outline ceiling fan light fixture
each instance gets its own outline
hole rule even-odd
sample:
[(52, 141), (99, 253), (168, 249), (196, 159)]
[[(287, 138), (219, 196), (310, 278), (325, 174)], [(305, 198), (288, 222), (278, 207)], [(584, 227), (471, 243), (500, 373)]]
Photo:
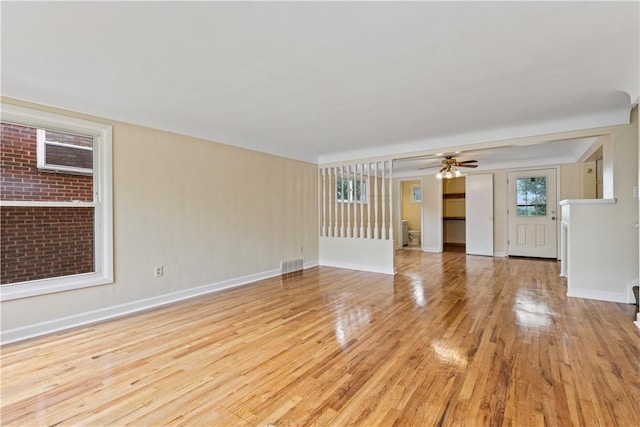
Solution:
[[(436, 175), (436, 179), (447, 179), (458, 178), (464, 176), (466, 176), (460, 171), (459, 167), (476, 168), (478, 167), (477, 160), (467, 160), (459, 162), (459, 161), (451, 156), (447, 156), (441, 163), (442, 167)], [(430, 166), (426, 166), (428, 167), (418, 168), (419, 169), (426, 169)]]

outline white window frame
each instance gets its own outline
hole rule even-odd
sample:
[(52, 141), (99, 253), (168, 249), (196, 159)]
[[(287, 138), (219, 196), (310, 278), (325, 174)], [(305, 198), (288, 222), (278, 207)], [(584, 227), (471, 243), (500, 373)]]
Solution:
[[(421, 188), (422, 188), (420, 184), (412, 184), (411, 187), (411, 191), (412, 203), (421, 203), (422, 201), (422, 192)], [(420, 198), (416, 198), (416, 190), (420, 189)]]
[(37, 168), (42, 171), (48, 171), (60, 173), (61, 172), (65, 172), (75, 174), (79, 174), (88, 175), (92, 174), (93, 170), (92, 168), (84, 168), (64, 165), (48, 164), (46, 158), (47, 146), (54, 146), (85, 151), (93, 151), (93, 147), (88, 147), (54, 141), (46, 141), (46, 129), (37, 129)]
[(31, 127), (90, 136), (94, 137), (93, 160), (93, 201), (0, 201), (0, 206), (35, 207), (94, 207), (94, 272), (8, 284), (0, 286), (0, 301), (5, 301), (100, 285), (113, 283), (113, 226), (112, 203), (112, 125), (80, 119), (2, 103), (0, 117), (2, 122)]

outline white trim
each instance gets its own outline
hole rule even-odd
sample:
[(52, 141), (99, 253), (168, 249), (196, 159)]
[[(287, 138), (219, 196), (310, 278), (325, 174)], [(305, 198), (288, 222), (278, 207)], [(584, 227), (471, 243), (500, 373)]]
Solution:
[(493, 256), (496, 257), (503, 257), (503, 258), (507, 256), (506, 252), (504, 251), (494, 251), (494, 252)]
[(66, 207), (96, 207), (97, 203), (93, 202), (79, 201), (0, 201), (0, 207)]
[[(3, 345), (75, 327), (89, 324), (143, 311), (148, 309), (173, 303), (222, 290), (241, 286), (281, 275), (281, 269), (274, 269), (263, 272), (227, 280), (194, 288), (187, 289), (110, 307), (52, 320), (0, 332), (0, 344)], [(318, 265), (317, 260), (305, 262), (304, 268), (310, 268)]]
[(442, 253), (443, 251), (441, 248), (437, 247), (422, 247), (422, 251), (424, 252), (433, 253)]
[[(67, 143), (63, 143), (55, 141), (46, 140), (46, 138), (45, 137), (44, 142), (45, 144), (55, 146), (66, 148), (83, 150), (88, 151), (93, 151), (93, 147), (78, 145)], [(47, 131), (44, 129), (38, 129), (38, 132), (43, 131)], [(82, 136), (84, 135), (80, 135), (78, 136)]]
[(93, 273), (16, 283), (0, 287), (0, 301), (2, 301), (99, 285), (113, 282), (113, 224), (112, 201), (112, 125), (16, 106), (2, 103), (0, 107), (0, 121), (26, 126), (80, 134), (94, 137), (93, 190), (93, 202), (56, 202), (10, 201), (2, 202), (1, 206), (44, 206), (73, 207), (94, 207), (94, 269)]
[(630, 303), (627, 293), (613, 292), (597, 290), (585, 289), (580, 289), (572, 288), (567, 292), (567, 296), (605, 301), (621, 303)]
[(112, 283), (111, 279), (103, 277), (94, 273), (86, 273), (82, 274), (50, 278), (2, 285), (0, 289), (0, 301), (7, 301), (41, 295), (107, 284)]
[(616, 204), (618, 199), (612, 198), (610, 199), (566, 199), (559, 202), (560, 206), (569, 205), (597, 205)]

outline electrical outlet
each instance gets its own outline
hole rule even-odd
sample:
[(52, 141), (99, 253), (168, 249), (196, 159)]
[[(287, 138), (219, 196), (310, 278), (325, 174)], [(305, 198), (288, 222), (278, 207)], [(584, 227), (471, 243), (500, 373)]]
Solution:
[(154, 270), (154, 277), (158, 278), (163, 276), (163, 267), (161, 264), (160, 266), (156, 266)]

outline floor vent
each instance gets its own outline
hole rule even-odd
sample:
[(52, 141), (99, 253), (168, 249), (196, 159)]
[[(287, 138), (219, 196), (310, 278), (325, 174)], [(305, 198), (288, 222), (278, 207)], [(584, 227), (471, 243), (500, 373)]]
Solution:
[(298, 259), (284, 260), (281, 261), (281, 274), (286, 274), (294, 272), (303, 270), (303, 258), (296, 258)]

